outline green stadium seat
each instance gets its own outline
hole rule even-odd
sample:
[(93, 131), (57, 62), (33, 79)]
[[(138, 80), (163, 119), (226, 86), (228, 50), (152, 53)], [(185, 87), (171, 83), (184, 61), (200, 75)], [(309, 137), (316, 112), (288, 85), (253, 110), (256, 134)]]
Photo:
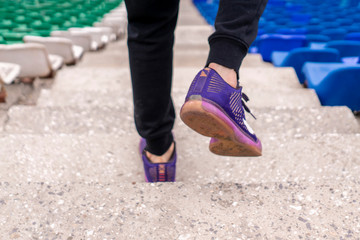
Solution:
[(0, 37), (0, 44), (6, 44), (6, 43), (5, 39), (1, 36)]
[(5, 32), (7, 33), (3, 33), (2, 35), (5, 40), (9, 42), (22, 42), (23, 37), (27, 34), (26, 33), (20, 32)]
[(35, 30), (49, 30), (53, 27), (52, 26), (50, 23), (44, 22), (37, 20), (30, 24), (30, 27), (34, 29)]
[(17, 25), (17, 24), (10, 20), (3, 19), (0, 23), (0, 29), (6, 29), (10, 30), (18, 26)]

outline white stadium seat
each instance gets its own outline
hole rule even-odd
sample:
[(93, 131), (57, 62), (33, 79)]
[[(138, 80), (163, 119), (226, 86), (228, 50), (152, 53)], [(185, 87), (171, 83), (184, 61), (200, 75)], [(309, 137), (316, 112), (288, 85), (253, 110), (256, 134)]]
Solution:
[(105, 43), (103, 37), (105, 35), (101, 29), (99, 28), (92, 27), (88, 27), (86, 28), (70, 28), (67, 30), (71, 33), (76, 33), (74, 34), (81, 33), (86, 33), (90, 35), (92, 40), (92, 43), (93, 45), (95, 41), (97, 47), (94, 50), (100, 49), (104, 47), (105, 45)]
[(0, 79), (6, 84), (11, 84), (16, 78), (19, 75), (20, 71), (20, 65), (11, 63), (4, 62), (0, 62)]
[(27, 43), (36, 43), (43, 44), (46, 48), (49, 54), (54, 54), (60, 56), (64, 59), (65, 64), (70, 65), (76, 64), (81, 58), (84, 52), (82, 47), (74, 45), (72, 41), (70, 39), (55, 37), (47, 37), (29, 36), (25, 36), (23, 40)]
[(51, 34), (52, 37), (56, 37), (65, 38), (70, 40), (74, 43), (73, 44), (80, 46), (85, 50), (83, 51), (92, 51), (97, 49), (96, 43), (93, 42), (91, 37), (89, 33), (85, 32), (80, 32), (60, 31), (52, 31)]
[(26, 43), (24, 44), (0, 45), (0, 61), (12, 63), (20, 65), (21, 69), (20, 69), (19, 77), (22, 78), (50, 77), (54, 76), (57, 70), (61, 68), (63, 64), (63, 60), (62, 57), (54, 55), (55, 56), (49, 56), (44, 45), (33, 43)]

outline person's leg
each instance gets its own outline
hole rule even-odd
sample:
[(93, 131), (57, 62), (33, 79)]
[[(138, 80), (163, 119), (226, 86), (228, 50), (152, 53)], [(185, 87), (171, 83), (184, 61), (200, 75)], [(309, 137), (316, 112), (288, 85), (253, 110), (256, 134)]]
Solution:
[(191, 85), (180, 114), (181, 118), (190, 128), (203, 135), (211, 137), (210, 148), (212, 152), (220, 155), (239, 156), (260, 156), (262, 151), (261, 143), (251, 128), (247, 123), (245, 117), (245, 111), (250, 112), (245, 103), (248, 99), (246, 95), (242, 92), (242, 88), (238, 83), (239, 73), (239, 69), (243, 59), (246, 55), (249, 47), (256, 37), (257, 33), (259, 19), (266, 6), (267, 0), (220, 0), (219, 8), (215, 23), (216, 32), (209, 37), (210, 51), (206, 66), (208, 66), (199, 72), (193, 81)]
[(146, 139), (146, 150), (154, 156), (160, 156), (173, 149), (173, 137), (171, 132), (173, 127), (175, 117), (175, 113), (171, 97), (172, 63), (173, 54), (174, 32), (178, 14), (179, 0), (125, 0), (128, 14), (128, 39), (129, 57), (133, 90), (134, 110), (134, 116), (137, 130), (142, 138)]
[(209, 38), (210, 50), (206, 66), (215, 69), (231, 86), (236, 87), (237, 81), (235, 77), (239, 78), (239, 69), (242, 62), (247, 53), (250, 46), (257, 36), (258, 24), (260, 18), (267, 4), (267, 0), (220, 0), (219, 7), (215, 22), (215, 31)]

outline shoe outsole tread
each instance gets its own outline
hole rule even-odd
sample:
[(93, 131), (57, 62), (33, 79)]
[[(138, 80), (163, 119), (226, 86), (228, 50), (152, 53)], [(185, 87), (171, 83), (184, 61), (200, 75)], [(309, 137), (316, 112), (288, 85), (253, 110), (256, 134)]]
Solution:
[[(206, 103), (202, 100), (188, 100), (183, 106), (180, 113), (180, 116), (184, 123), (192, 129), (200, 134), (215, 139), (210, 142), (209, 150), (212, 152), (219, 155), (230, 156), (261, 156), (261, 150), (253, 145), (245, 143), (239, 139), (239, 135), (240, 130), (234, 130), (234, 126), (230, 126), (228, 122), (224, 121), (222, 117), (214, 111), (212, 111), (205, 106), (210, 104)], [(246, 136), (241, 136), (240, 138), (246, 138)]]

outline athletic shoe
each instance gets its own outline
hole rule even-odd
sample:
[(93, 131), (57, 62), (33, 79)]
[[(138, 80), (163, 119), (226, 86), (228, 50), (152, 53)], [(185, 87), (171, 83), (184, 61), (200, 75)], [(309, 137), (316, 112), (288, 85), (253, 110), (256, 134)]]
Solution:
[(148, 158), (146, 155), (145, 149), (146, 145), (146, 140), (142, 138), (141, 138), (139, 146), (140, 154), (141, 154), (144, 167), (145, 177), (146, 182), (175, 182), (176, 168), (176, 163), (177, 159), (176, 148), (174, 148), (174, 151), (171, 158), (169, 162), (165, 163), (152, 163)]
[(242, 92), (241, 86), (236, 89), (227, 84), (215, 70), (206, 67), (197, 74), (191, 85), (180, 113), (181, 118), (185, 124), (200, 134), (213, 138), (210, 143), (210, 150), (216, 154), (230, 156), (261, 156), (262, 147), (260, 141), (246, 121), (245, 116), (244, 109), (253, 116), (248, 108), (244, 103), (250, 99)]

